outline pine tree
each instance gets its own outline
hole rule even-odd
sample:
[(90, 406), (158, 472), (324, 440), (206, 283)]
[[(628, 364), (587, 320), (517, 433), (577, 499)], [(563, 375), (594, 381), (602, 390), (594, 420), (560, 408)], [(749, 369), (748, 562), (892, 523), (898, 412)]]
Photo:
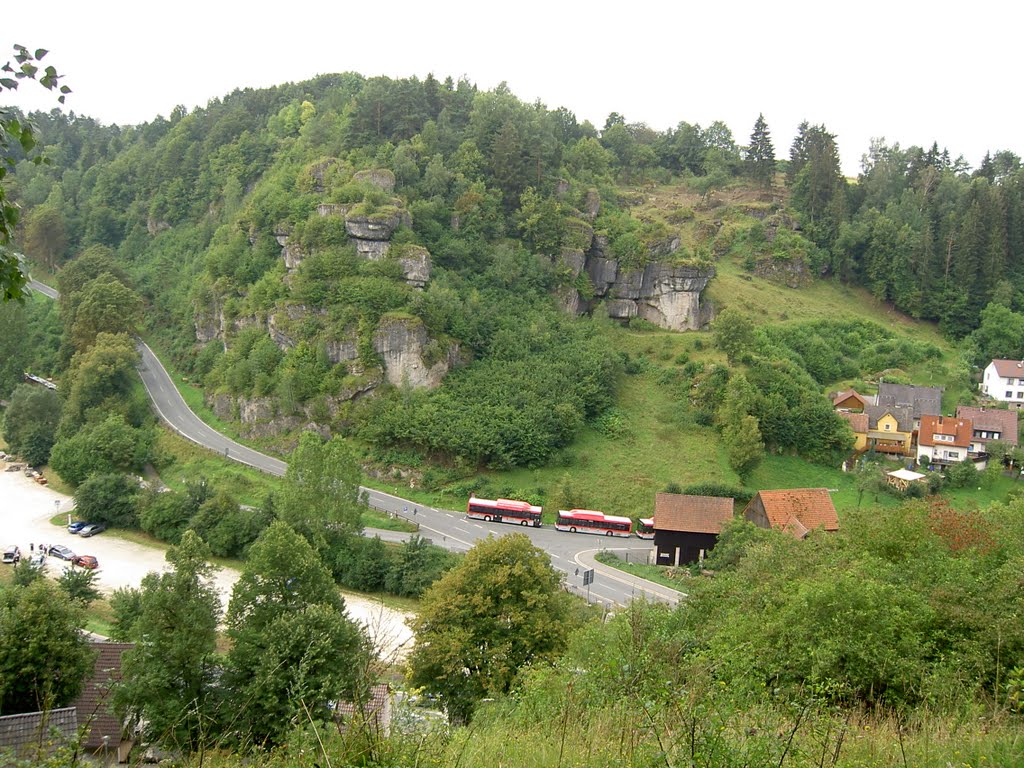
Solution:
[(762, 113), (760, 114), (754, 126), (746, 156), (747, 173), (754, 180), (767, 188), (771, 188), (775, 172), (775, 154), (768, 127)]
[(808, 121), (804, 120), (798, 127), (798, 131), (791, 146), (789, 164), (786, 173), (786, 186), (792, 186), (795, 181), (798, 174), (807, 162), (808, 158), (807, 151), (807, 135), (810, 127)]

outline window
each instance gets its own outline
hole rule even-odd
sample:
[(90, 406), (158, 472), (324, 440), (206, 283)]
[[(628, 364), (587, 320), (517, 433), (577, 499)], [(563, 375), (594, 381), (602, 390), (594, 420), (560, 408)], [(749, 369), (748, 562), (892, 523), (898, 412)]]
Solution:
[(1005, 394), (1006, 399), (1010, 399), (1014, 396), (1013, 395), (1012, 391), (1006, 391)]
[(947, 453), (947, 457), (951, 459), (958, 459), (959, 457), (959, 452), (955, 451), (949, 451), (945, 453)]
[(884, 426), (885, 431), (890, 431), (891, 427), (891, 425), (890, 423), (886, 423)]

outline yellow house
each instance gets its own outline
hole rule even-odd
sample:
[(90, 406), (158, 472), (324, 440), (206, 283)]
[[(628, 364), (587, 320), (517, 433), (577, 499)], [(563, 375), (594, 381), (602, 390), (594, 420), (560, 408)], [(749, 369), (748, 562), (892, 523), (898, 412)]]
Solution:
[(869, 406), (864, 409), (869, 422), (866, 437), (866, 449), (894, 455), (912, 455), (913, 416), (910, 408), (898, 406)]
[(837, 411), (837, 415), (844, 419), (850, 426), (855, 438), (854, 451), (858, 453), (866, 451), (868, 444), (868, 432), (869, 418), (867, 414), (863, 413), (856, 413), (844, 411)]

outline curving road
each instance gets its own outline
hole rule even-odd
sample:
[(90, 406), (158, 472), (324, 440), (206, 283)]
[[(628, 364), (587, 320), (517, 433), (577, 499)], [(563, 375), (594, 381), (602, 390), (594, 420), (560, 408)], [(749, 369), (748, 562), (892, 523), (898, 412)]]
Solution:
[[(634, 538), (625, 539), (559, 532), (550, 527), (541, 528), (517, 527), (505, 524), (483, 523), (466, 518), (463, 513), (422, 507), (415, 502), (370, 488), (363, 488), (371, 506), (409, 519), (417, 524), (422, 535), (439, 545), (454, 551), (466, 551), (477, 541), (491, 535), (499, 536), (513, 532), (522, 532), (529, 536), (535, 545), (548, 552), (554, 566), (565, 574), (568, 588), (589, 600), (606, 606), (623, 605), (639, 595), (651, 600), (675, 604), (684, 595), (678, 591), (635, 577), (597, 562), (594, 556), (604, 548), (634, 562), (645, 562), (652, 543)], [(140, 354), (139, 373), (155, 410), (162, 420), (184, 438), (239, 462), (271, 474), (283, 476), (287, 468), (286, 462), (263, 454), (226, 437), (205, 423), (187, 406), (166, 370), (149, 347), (139, 339), (138, 346)], [(30, 287), (52, 298), (57, 298), (58, 292), (32, 279)], [(589, 568), (595, 571), (593, 584), (583, 586), (583, 575)], [(367, 534), (379, 534), (383, 538), (394, 538), (394, 532), (371, 531)]]

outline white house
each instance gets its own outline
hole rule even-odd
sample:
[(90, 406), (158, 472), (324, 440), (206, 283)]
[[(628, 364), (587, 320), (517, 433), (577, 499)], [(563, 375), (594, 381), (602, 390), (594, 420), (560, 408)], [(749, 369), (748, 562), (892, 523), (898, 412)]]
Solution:
[(918, 461), (922, 464), (946, 465), (962, 462), (968, 459), (972, 440), (973, 426), (970, 419), (926, 415), (921, 418), (921, 427), (918, 437), (918, 447), (917, 451)]
[(981, 391), (995, 400), (1008, 403), (1010, 407), (1019, 409), (1024, 407), (1024, 360), (1015, 360), (995, 359), (985, 369), (981, 385)]

